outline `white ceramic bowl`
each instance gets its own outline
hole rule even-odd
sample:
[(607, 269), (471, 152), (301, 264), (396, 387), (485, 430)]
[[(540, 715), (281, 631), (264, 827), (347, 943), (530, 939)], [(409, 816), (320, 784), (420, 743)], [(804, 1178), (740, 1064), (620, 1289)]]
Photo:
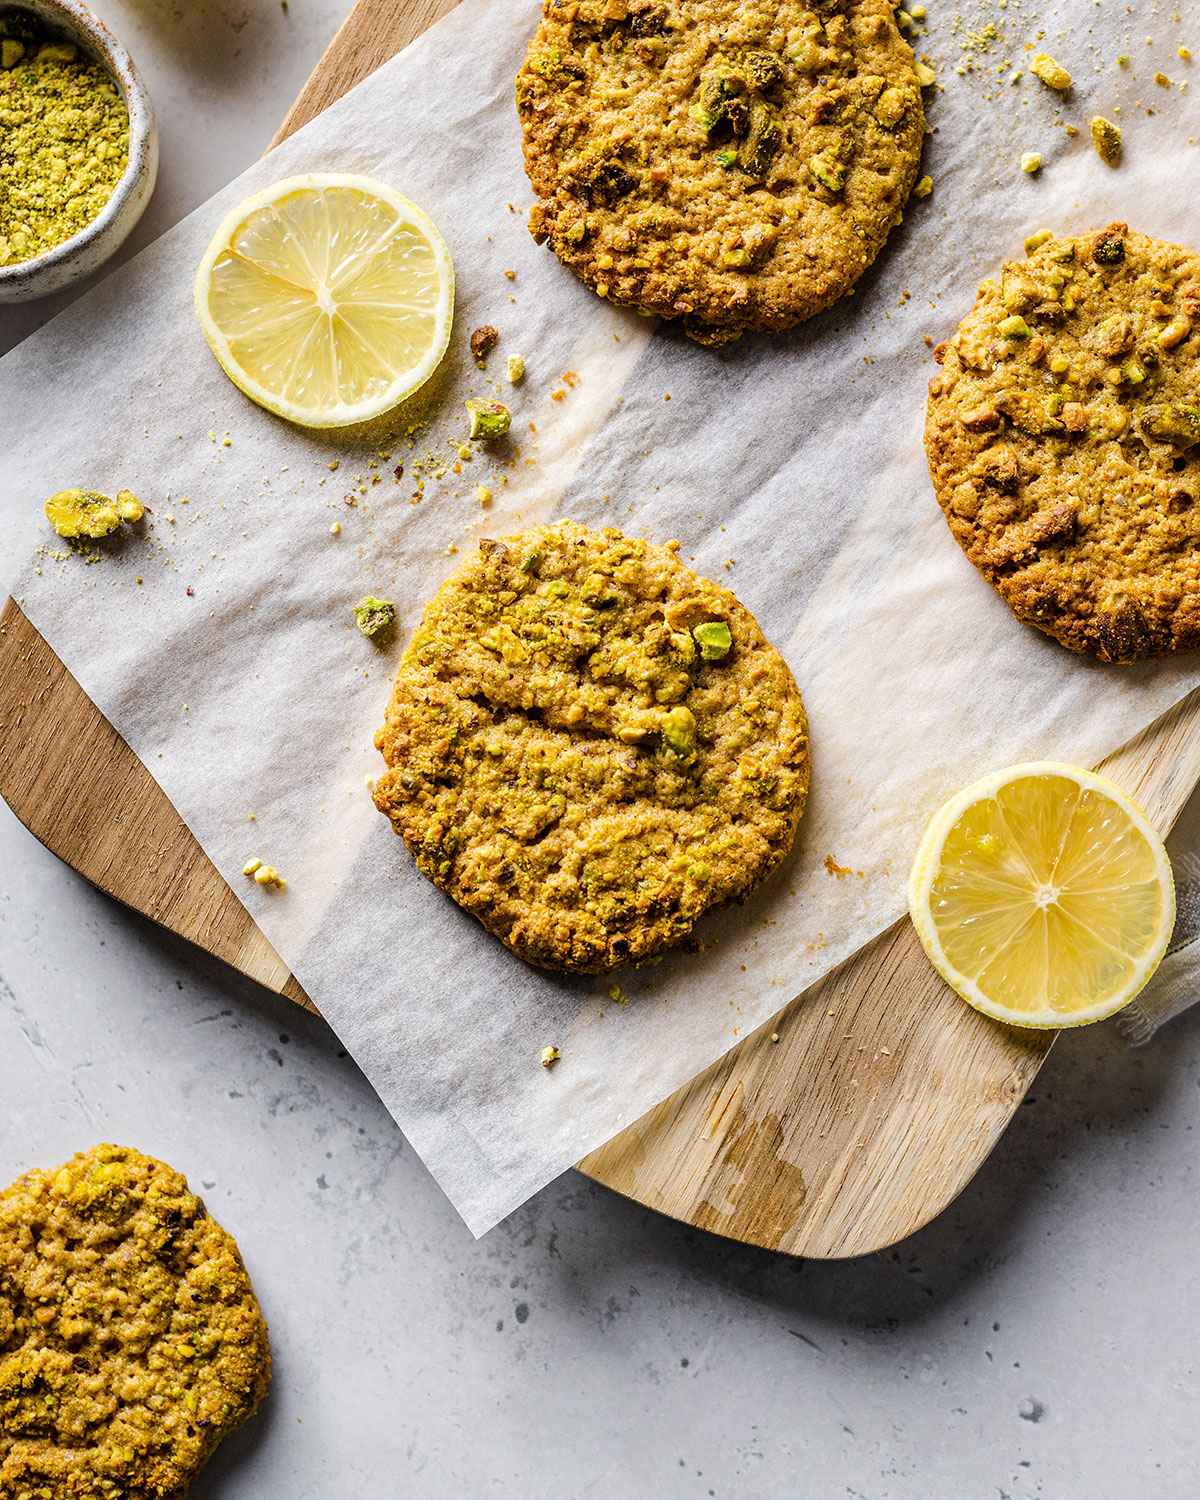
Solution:
[(26, 10), (75, 41), (82, 49), (106, 67), (120, 87), (128, 108), (130, 131), (128, 167), (101, 212), (76, 235), (30, 260), (0, 267), (0, 303), (30, 300), (59, 290), (100, 267), (115, 253), (139, 220), (152, 194), (158, 169), (158, 141), (150, 99), (130, 57), (119, 41), (81, 0), (18, 0), (18, 4), (1, 8)]

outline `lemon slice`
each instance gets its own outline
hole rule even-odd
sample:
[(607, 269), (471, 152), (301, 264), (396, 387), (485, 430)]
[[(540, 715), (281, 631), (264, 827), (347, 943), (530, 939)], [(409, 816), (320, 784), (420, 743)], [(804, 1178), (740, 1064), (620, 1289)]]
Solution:
[(390, 187), (367, 177), (341, 174), (311, 174), (286, 179), (246, 200), (225, 218), (200, 263), (195, 282), (195, 308), (203, 331), (224, 372), (252, 401), (298, 424), (318, 428), (341, 427), (372, 420), (401, 403), (429, 378), (445, 354), (453, 319), (454, 279), (451, 255), (430, 217)]
[(959, 792), (932, 818), (917, 853), (909, 880), (909, 907), (918, 935), (932, 963), (957, 993), (979, 1010), (999, 1020), (1026, 1027), (1071, 1027), (1106, 1018), (1130, 1002), (1149, 980), (1165, 952), (1175, 920), (1174, 883), (1165, 846), (1140, 809), (1117, 787), (1096, 774), (1063, 764), (1038, 762), (1002, 769)]

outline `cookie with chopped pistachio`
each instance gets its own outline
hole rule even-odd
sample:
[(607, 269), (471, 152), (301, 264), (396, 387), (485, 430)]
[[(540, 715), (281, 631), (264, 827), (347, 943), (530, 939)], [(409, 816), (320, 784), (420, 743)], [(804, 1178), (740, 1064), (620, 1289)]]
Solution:
[(566, 521), (479, 544), (478, 555), (443, 583), (404, 654), (377, 743), (390, 769), (376, 781), (374, 800), (409, 846), (419, 869), (525, 961), (548, 968), (594, 973), (656, 954), (686, 938), (706, 909), (744, 895), (778, 865), (791, 846), (808, 792), (809, 760), (804, 706), (788, 667), (732, 592), (697, 575), (678, 559), (676, 542), (661, 545)]
[(257, 1409), (268, 1389), (271, 1365), (266, 1327), (236, 1245), (173, 1168), (128, 1148), (105, 1144), (80, 1153), (59, 1169), (27, 1171), (0, 1195), (0, 1495), (58, 1500), (171, 1500), (182, 1495), (219, 1443)]
[(890, 0), (568, 0), (544, 0), (543, 17), (516, 80), (527, 173), (539, 200), (531, 213), (530, 229), (599, 295), (665, 318), (683, 318), (686, 330), (702, 343), (723, 343), (750, 329), (783, 330), (813, 315), (844, 295), (871, 264), (900, 215), (916, 178), (925, 127), (914, 54), (897, 29)]
[(1005, 264), (1000, 277), (983, 282), (972, 311), (935, 354), (942, 367), (930, 383), (925, 444), (935, 491), (950, 528), (966, 554), (1019, 617), (1073, 649), (1112, 663), (1163, 654), (1200, 645), (1200, 255), (1188, 248), (1157, 241), (1115, 222), (1105, 229), (1070, 237), (1033, 236), (1025, 258)]

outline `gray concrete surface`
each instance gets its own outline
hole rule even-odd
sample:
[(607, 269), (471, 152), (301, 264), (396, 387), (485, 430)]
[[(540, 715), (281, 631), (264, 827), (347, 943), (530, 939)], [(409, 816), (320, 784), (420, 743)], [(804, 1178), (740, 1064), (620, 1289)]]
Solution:
[[(198, 1500), (392, 1500), (450, 1495), (670, 1500), (698, 1497), (888, 1500), (1192, 1500), (1200, 1491), (1196, 1406), (1200, 1303), (1197, 1125), (1200, 1120), (1200, 1012), (1177, 1023), (1149, 1050), (1133, 1054), (1105, 1027), (1065, 1038), (982, 1175), (942, 1219), (895, 1250), (844, 1265), (794, 1262), (692, 1232), (567, 1174), (480, 1243), (474, 1243), (327, 1028), (278, 999), (254, 989), (89, 890), (0, 809), (0, 1181), (106, 1138), (133, 1144), (179, 1165), (241, 1243), (273, 1330), (276, 1385), (263, 1417), (226, 1446), (195, 1491)], [(139, 245), (203, 199), (262, 148), (349, 0), (229, 1), (95, 0), (142, 61), (163, 117), (164, 175)], [(8, 348), (54, 309), (0, 309), (0, 349)]]

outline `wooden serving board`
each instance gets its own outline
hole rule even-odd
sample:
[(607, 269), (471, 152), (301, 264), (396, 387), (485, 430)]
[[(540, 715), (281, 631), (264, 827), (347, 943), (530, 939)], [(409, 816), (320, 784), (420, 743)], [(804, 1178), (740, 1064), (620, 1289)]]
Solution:
[[(947, 1206), (971, 1179), (1004, 1129), (1048, 1053), (1057, 1033), (1020, 1031), (995, 1024), (965, 1006), (930, 969), (907, 920), (885, 933), (699, 1076), (578, 1164), (584, 1174), (668, 1215), (745, 1242), (815, 1258), (847, 1257), (880, 1249), (917, 1230)], [(35, 836), (100, 889), (311, 1011), (312, 1004), (147, 771), (11, 599), (0, 615), (0, 793)], [(282, 125), (277, 141), (303, 125), (452, 8), (456, 0), (360, 0)], [(1105, 772), (1139, 800), (1161, 832), (1168, 831), (1200, 776), (1200, 689), (1102, 765)]]

